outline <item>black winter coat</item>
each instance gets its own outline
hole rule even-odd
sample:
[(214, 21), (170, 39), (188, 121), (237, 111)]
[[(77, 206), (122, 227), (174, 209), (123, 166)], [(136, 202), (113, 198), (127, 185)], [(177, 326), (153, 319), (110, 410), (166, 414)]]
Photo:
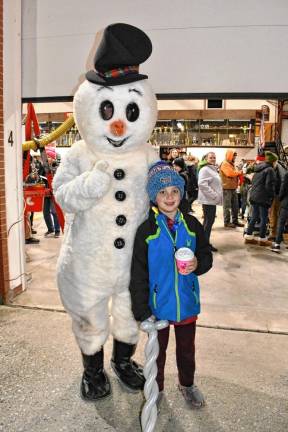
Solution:
[(276, 179), (275, 195), (278, 197), (279, 197), (280, 188), (284, 178), (286, 171), (287, 171), (286, 168), (281, 165), (281, 162), (278, 161), (275, 169)]
[(264, 162), (255, 166), (254, 171), (255, 173), (253, 177), (250, 195), (250, 203), (260, 205), (264, 207), (271, 207), (275, 194), (276, 181), (276, 177), (275, 172), (271, 164)]
[(288, 173), (287, 171), (282, 182), (279, 194), (279, 197), (281, 208), (288, 209)]
[(192, 201), (196, 200), (198, 196), (198, 182), (197, 178), (196, 169), (194, 165), (190, 165), (192, 166), (187, 166), (188, 177), (188, 181), (187, 188), (188, 199)]

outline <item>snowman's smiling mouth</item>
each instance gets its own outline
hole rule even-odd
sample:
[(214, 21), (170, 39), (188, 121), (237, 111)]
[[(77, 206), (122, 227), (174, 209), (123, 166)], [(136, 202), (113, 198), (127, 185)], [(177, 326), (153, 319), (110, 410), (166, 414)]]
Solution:
[(127, 137), (121, 140), (114, 140), (106, 136), (107, 139), (109, 143), (113, 145), (115, 147), (121, 147), (124, 143), (129, 137)]

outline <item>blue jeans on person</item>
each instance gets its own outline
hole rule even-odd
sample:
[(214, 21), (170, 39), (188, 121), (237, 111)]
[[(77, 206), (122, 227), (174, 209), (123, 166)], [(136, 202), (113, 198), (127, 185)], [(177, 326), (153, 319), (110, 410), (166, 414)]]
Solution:
[(48, 232), (52, 232), (59, 233), (60, 231), (60, 226), (55, 208), (54, 204), (51, 198), (52, 197), (45, 197), (44, 199), (43, 214), (44, 218), (47, 228)]
[(265, 239), (266, 237), (267, 226), (268, 220), (268, 208), (257, 204), (252, 204), (252, 215), (247, 229), (247, 233), (248, 235), (252, 235), (253, 231), (254, 231), (255, 225), (259, 220), (260, 218), (259, 234), (261, 235), (259, 235), (261, 239)]
[(285, 227), (286, 222), (288, 218), (288, 209), (282, 208), (280, 208), (280, 213), (279, 213), (277, 226), (276, 233), (275, 243), (280, 244), (283, 239), (283, 234)]

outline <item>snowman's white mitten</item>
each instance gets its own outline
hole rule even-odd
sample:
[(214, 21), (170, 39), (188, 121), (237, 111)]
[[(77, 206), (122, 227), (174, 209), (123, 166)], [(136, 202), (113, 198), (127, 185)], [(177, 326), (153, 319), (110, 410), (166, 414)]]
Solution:
[(110, 187), (111, 179), (110, 175), (105, 171), (108, 167), (108, 163), (103, 160), (99, 160), (94, 166), (94, 167), (87, 177), (86, 181), (83, 185), (83, 190), (84, 196), (95, 198), (100, 198), (104, 196)]
[(94, 169), (97, 169), (104, 172), (107, 170), (108, 166), (109, 165), (107, 161), (103, 160), (100, 160), (96, 162), (94, 166)]
[[(104, 161), (98, 161), (98, 162), (91, 171), (86, 171), (80, 174), (75, 160), (66, 158), (58, 169), (53, 182), (53, 187), (56, 199), (64, 211), (68, 213), (76, 213), (80, 211), (84, 211), (90, 209), (93, 205), (97, 204), (97, 200), (103, 197), (107, 192), (110, 186), (111, 179), (109, 174), (104, 171), (108, 164)], [(100, 171), (99, 165), (102, 169)]]

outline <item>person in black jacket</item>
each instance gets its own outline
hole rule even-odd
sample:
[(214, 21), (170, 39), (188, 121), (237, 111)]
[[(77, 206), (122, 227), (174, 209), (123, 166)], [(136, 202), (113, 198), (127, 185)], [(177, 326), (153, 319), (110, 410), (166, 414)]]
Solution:
[(175, 169), (185, 181), (185, 193), (181, 203), (181, 210), (189, 213), (193, 213), (192, 206), (193, 201), (197, 198), (198, 194), (198, 184), (194, 166), (187, 166), (183, 158), (181, 157), (174, 159), (172, 165)]
[[(150, 200), (153, 205), (150, 211), (149, 218), (141, 224), (137, 231), (135, 239), (132, 259), (130, 287), (132, 310), (136, 321), (144, 321), (148, 319), (167, 320), (174, 326), (176, 341), (176, 353), (179, 382), (179, 388), (185, 399), (191, 406), (200, 408), (204, 403), (204, 397), (194, 383), (195, 363), (195, 337), (197, 316), (200, 311), (200, 301), (198, 275), (205, 273), (212, 267), (212, 254), (202, 226), (195, 217), (181, 212), (179, 208), (180, 201), (184, 193), (184, 181), (172, 167), (163, 162), (158, 162), (149, 169), (147, 189)], [(159, 352), (157, 363), (158, 372), (157, 379), (161, 399), (164, 386), (164, 371), (169, 335), (169, 326), (158, 332)], [(184, 247), (194, 252), (194, 256), (185, 269), (178, 269), (175, 257), (175, 252)]]
[(271, 207), (269, 211), (269, 231), (270, 229), (269, 240), (275, 242), (276, 236), (277, 225), (280, 211), (280, 202), (279, 195), (281, 186), (286, 170), (278, 161), (275, 168), (276, 181), (275, 192), (275, 196), (272, 203)]
[(184, 159), (181, 157), (177, 157), (179, 158), (174, 159), (172, 163), (173, 168), (174, 168), (183, 179), (185, 183), (184, 186), (184, 195), (181, 201), (181, 210), (186, 213), (190, 212), (188, 201), (188, 191), (189, 181), (188, 174), (185, 163)]
[(280, 206), (280, 211), (278, 219), (277, 227), (276, 236), (275, 242), (272, 245), (271, 250), (275, 252), (280, 252), (280, 245), (283, 240), (283, 234), (286, 222), (288, 218), (288, 172), (286, 172), (280, 188), (279, 196)]
[(191, 213), (195, 213), (192, 207), (194, 201), (197, 199), (198, 195), (198, 166), (199, 160), (195, 157), (191, 155), (188, 155), (186, 160), (185, 161), (187, 169), (188, 177), (188, 186), (187, 190), (188, 194), (188, 200), (189, 208)]
[[(252, 207), (252, 216), (248, 226), (246, 234), (244, 235), (245, 243), (259, 244), (261, 246), (271, 246), (271, 242), (267, 239), (266, 235), (268, 219), (268, 211), (272, 204), (275, 195), (276, 177), (274, 167), (278, 159), (277, 155), (269, 151), (265, 151), (265, 161), (255, 166), (250, 195), (250, 203)], [(257, 241), (252, 234), (256, 223), (260, 218), (259, 236), (259, 240)]]

